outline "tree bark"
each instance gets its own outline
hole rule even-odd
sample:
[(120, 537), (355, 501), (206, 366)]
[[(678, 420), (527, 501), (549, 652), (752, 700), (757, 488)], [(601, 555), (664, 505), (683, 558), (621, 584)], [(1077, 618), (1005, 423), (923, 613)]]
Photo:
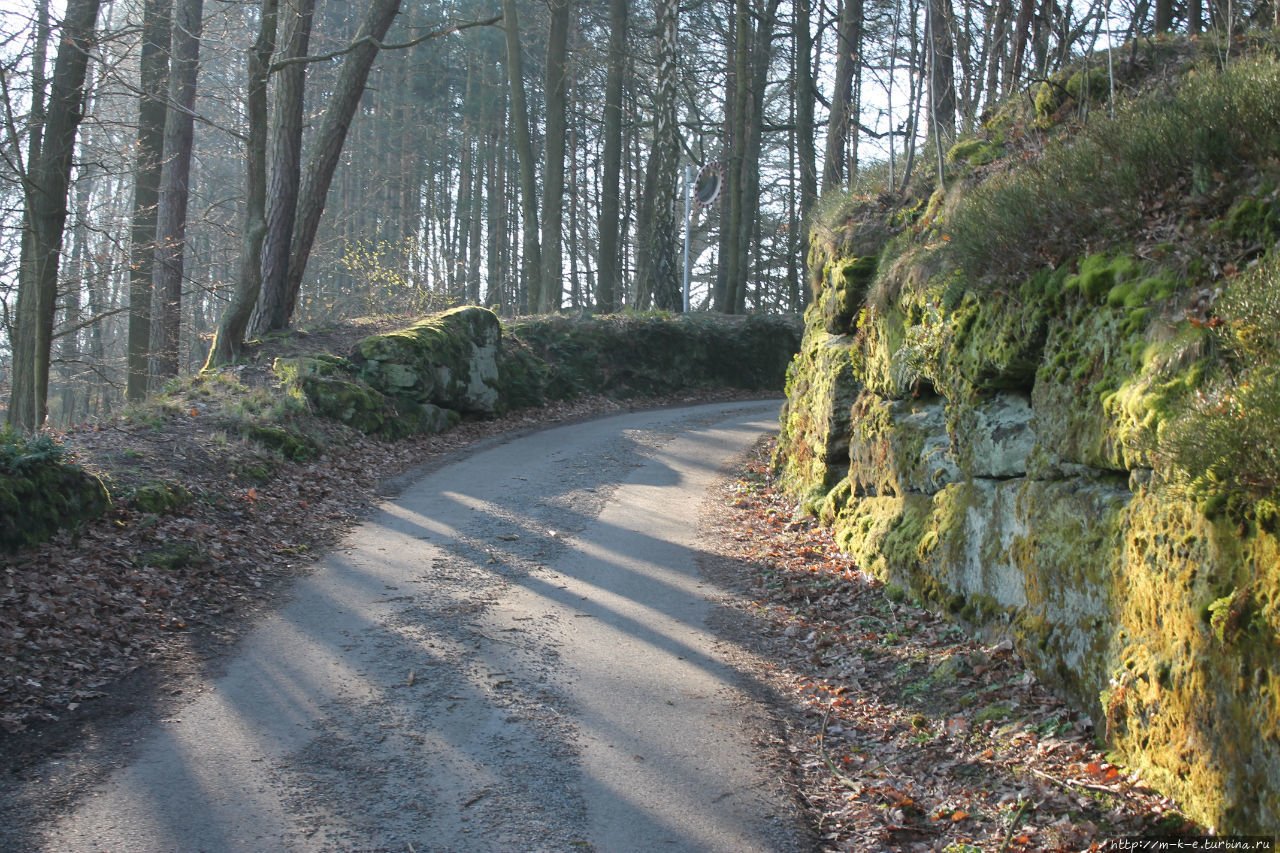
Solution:
[[(274, 97), (274, 125), (272, 133), (266, 233), (263, 243), (262, 280), (253, 331), (260, 334), (268, 330), (269, 319), (289, 314), (285, 303), (286, 283), (290, 261), (289, 252), (297, 209), (302, 157), (302, 134), (306, 66), (301, 63), (283, 67), (276, 75)], [(305, 56), (308, 50), (316, 0), (285, 0), (280, 23), (281, 57), (285, 59)]]
[(294, 231), (290, 244), (288, 271), (285, 277), (283, 298), (263, 296), (264, 311), (259, 326), (264, 332), (286, 329), (292, 318), (308, 260), (314, 244), (329, 188), (354, 116), (360, 102), (371, 67), (380, 51), (379, 45), (399, 10), (401, 0), (373, 0), (344, 60), (337, 80), (315, 135), (312, 149), (302, 174)]
[(279, 0), (262, 0), (259, 30), (255, 43), (249, 50), (246, 111), (248, 120), (248, 139), (246, 145), (246, 197), (240, 265), (233, 295), (220, 320), (205, 365), (207, 369), (234, 362), (242, 347), (245, 332), (261, 288), (263, 243), (266, 233), (266, 156), (268, 129), (267, 87), (271, 57), (274, 53)]
[(519, 19), (515, 0), (503, 0), (504, 20), (507, 50), (507, 68), (511, 105), (510, 115), (519, 174), (522, 229), (522, 265), (525, 281), (528, 310), (536, 311), (541, 298), (541, 252), (539, 244), (537, 198), (533, 151), (524, 85), (519, 32)]
[(59, 261), (66, 216), (75, 141), (82, 114), (85, 81), (99, 8), (99, 0), (68, 0), (62, 25), (43, 132), (35, 162), (28, 160), (28, 178), (24, 187), (24, 207), (15, 330), (12, 343), (13, 377), (7, 423), (18, 430), (33, 431), (41, 427), (47, 414), (49, 372)]
[(193, 121), (202, 21), (202, 0), (180, 0), (176, 7), (172, 34), (169, 100), (173, 107), (167, 113), (164, 137), (164, 158), (158, 211), (154, 279), (154, 298), (155, 320), (152, 332), (152, 374), (159, 379), (178, 375), (183, 279), (189, 185), (194, 126)]
[(863, 16), (863, 0), (845, 0), (840, 16), (837, 34), (837, 61), (830, 116), (824, 152), (823, 193), (839, 187), (845, 179), (844, 168), (849, 137), (857, 132), (857, 123), (853, 114), (853, 83), (861, 51)]
[(677, 70), (678, 0), (662, 0), (658, 8), (658, 54), (657, 89), (654, 108), (655, 114), (654, 145), (651, 154), (653, 161), (653, 207), (648, 234), (641, 237), (648, 242), (649, 255), (647, 288), (653, 295), (654, 305), (661, 310), (677, 310), (681, 305), (680, 267), (676, 232), (675, 191), (679, 181), (679, 146), (676, 103)]
[[(800, 263), (805, 264), (809, 252), (808, 217), (817, 197), (815, 108), (816, 90), (812, 64), (813, 46), (809, 4), (803, 2), (796, 4), (795, 37), (795, 66), (794, 70), (796, 113), (796, 144), (799, 174), (799, 229)], [(804, 288), (801, 294), (801, 303), (807, 303), (808, 289)]]
[(955, 137), (956, 98), (950, 0), (929, 0), (927, 5), (929, 39), (928, 46), (930, 123), (941, 156)]
[(140, 91), (130, 254), (126, 398), (132, 401), (144, 399), (148, 388), (154, 264), (158, 198), (163, 162), (163, 143), (167, 109), (165, 100), (168, 78), (172, 0), (145, 0), (140, 63)]
[(617, 309), (618, 278), (620, 271), (618, 246), (621, 228), (620, 213), (620, 183), (622, 160), (622, 106), (626, 53), (626, 38), (628, 22), (628, 0), (610, 0), (610, 29), (603, 123), (603, 145), (601, 175), (601, 188), (596, 307), (603, 312), (611, 312)]
[(563, 293), (563, 207), (565, 184), (567, 87), (567, 50), (571, 5), (570, 0), (550, 0), (551, 19), (547, 49), (545, 97), (546, 101), (541, 251), (542, 261), (540, 296), (537, 309), (539, 313), (551, 313), (560, 311)]

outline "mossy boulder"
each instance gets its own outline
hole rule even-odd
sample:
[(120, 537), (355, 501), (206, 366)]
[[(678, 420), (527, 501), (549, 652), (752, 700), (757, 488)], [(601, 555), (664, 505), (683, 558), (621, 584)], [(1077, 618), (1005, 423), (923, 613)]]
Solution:
[(128, 503), (137, 512), (159, 514), (183, 507), (191, 502), (195, 496), (182, 484), (168, 479), (147, 484), (137, 487)]
[(1280, 550), (1280, 539), (1263, 529), (1245, 529), (1225, 519), (1207, 520), (1192, 501), (1178, 496), (1177, 490), (1156, 485), (1137, 488), (1121, 515), (1117, 545), (1122, 569), (1110, 578), (1114, 611), (1102, 712), (1109, 740), (1152, 782), (1179, 797), (1199, 821), (1240, 832), (1270, 832), (1280, 821), (1280, 704)]
[(40, 543), (62, 529), (72, 528), (102, 515), (111, 506), (108, 491), (100, 479), (75, 466), (56, 461), (31, 464), (13, 473), (0, 472), (0, 550), (10, 551)]
[(358, 343), (348, 358), (360, 379), (377, 391), (389, 396), (410, 398), (420, 404), (431, 404), (465, 413), (484, 415), (498, 414), (501, 408), (499, 369), (501, 327), (497, 316), (490, 310), (474, 306), (465, 306), (428, 317), (404, 329), (368, 337)]
[(849, 481), (855, 495), (898, 496), (910, 492), (931, 495), (960, 478), (960, 471), (951, 452), (951, 440), (947, 432), (944, 401), (935, 397), (924, 397), (898, 401), (890, 401), (865, 391), (853, 405), (849, 453)]

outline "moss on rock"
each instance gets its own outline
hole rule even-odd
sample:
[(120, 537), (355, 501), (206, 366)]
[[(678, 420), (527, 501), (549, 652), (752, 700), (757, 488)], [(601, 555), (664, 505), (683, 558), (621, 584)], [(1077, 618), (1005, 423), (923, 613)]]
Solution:
[(138, 512), (159, 514), (183, 507), (193, 501), (193, 495), (183, 484), (173, 481), (165, 480), (138, 486), (129, 500), (129, 505)]
[(0, 550), (12, 551), (44, 541), (61, 529), (72, 528), (102, 515), (110, 506), (110, 499), (106, 488), (100, 479), (75, 466), (56, 461), (47, 461), (24, 466), (21, 470), (8, 473), (0, 471)]

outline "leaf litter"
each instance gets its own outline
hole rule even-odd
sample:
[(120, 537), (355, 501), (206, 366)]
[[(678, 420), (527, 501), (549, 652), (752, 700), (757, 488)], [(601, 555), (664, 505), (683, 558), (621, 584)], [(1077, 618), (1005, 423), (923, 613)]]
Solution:
[(771, 441), (762, 443), (720, 496), (712, 527), (722, 553), (747, 569), (740, 583), (750, 585), (741, 618), (753, 622), (770, 687), (792, 704), (787, 748), (796, 769), (797, 796), (807, 810), (824, 851), (1093, 851), (1120, 837), (1204, 832), (1179, 813), (1175, 802), (1147, 786), (1136, 772), (1111, 762), (1099, 744), (1093, 721), (1052, 693), (1019, 658), (1007, 637), (982, 639), (862, 571), (815, 519), (798, 513), (793, 500), (780, 493), (770, 473)]

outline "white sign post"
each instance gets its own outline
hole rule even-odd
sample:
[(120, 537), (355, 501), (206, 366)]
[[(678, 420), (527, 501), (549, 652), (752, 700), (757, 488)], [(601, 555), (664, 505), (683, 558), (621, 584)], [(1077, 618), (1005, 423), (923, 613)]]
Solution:
[(683, 256), (683, 312), (688, 313), (690, 309), (690, 290), (691, 268), (690, 243), (691, 237), (691, 201), (693, 193), (693, 164), (685, 164), (685, 197), (684, 202), (685, 212), (685, 226)]

